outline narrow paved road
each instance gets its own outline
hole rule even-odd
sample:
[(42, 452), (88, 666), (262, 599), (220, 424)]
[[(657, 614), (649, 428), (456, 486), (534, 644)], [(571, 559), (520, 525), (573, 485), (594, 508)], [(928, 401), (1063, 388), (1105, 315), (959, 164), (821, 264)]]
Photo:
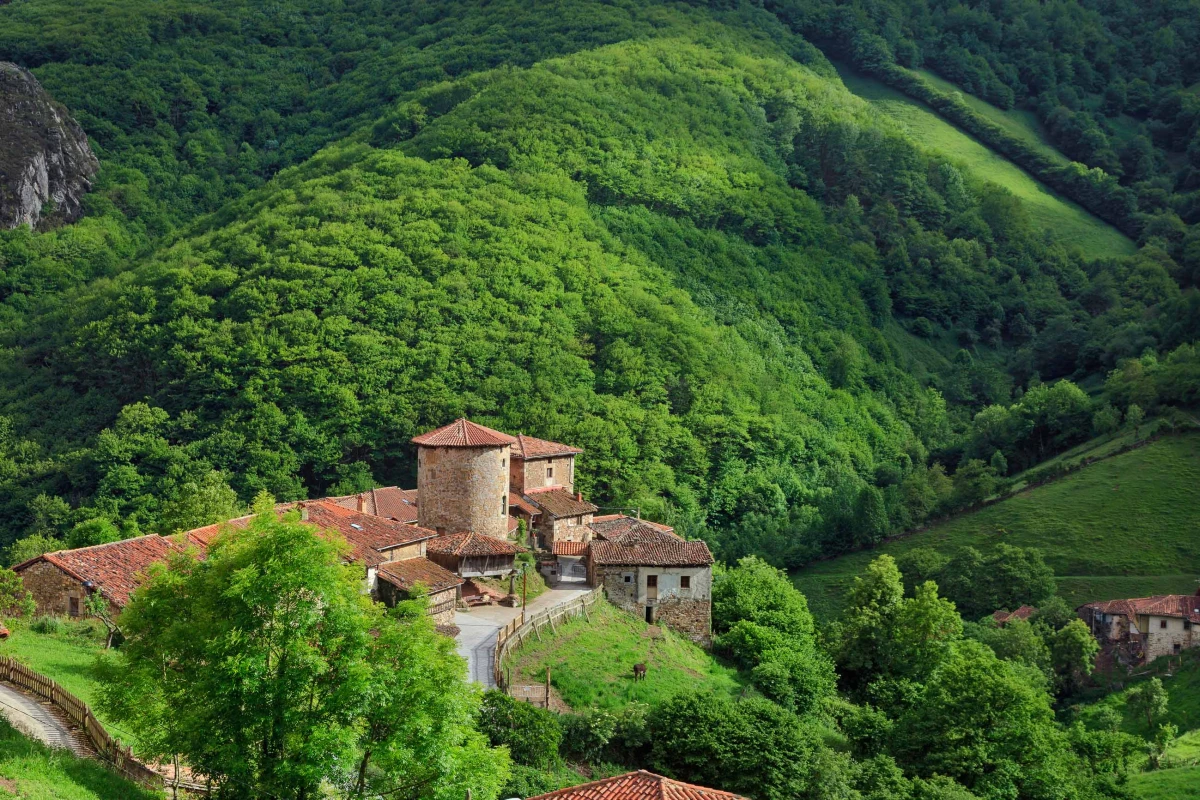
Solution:
[(28, 736), (43, 742), (53, 747), (69, 749), (77, 755), (88, 756), (92, 754), (80, 733), (73, 730), (32, 697), (5, 683), (0, 683), (0, 713), (17, 729)]
[[(494, 671), (494, 650), (499, 630), (521, 614), (521, 609), (495, 605), (477, 607), (467, 611), (456, 611), (455, 624), (460, 630), (457, 640), (457, 651), (468, 662), (469, 679), (489, 689), (495, 688)], [(536, 599), (530, 602), (526, 614), (530, 616), (548, 608), (572, 600), (589, 591), (590, 587), (582, 583), (563, 582), (553, 587)]]

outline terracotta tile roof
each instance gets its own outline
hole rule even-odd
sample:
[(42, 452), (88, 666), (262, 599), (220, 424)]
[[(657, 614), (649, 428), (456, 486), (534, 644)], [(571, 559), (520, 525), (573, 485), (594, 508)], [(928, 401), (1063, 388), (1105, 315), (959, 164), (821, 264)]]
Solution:
[(639, 525), (645, 525), (669, 534), (676, 535), (672, 527), (647, 520), (642, 520), (618, 514), (594, 517), (589, 527), (599, 538), (606, 539), (629, 532)]
[(512, 450), (512, 457), (515, 458), (528, 460), (566, 455), (575, 455), (583, 453), (583, 450), (567, 445), (522, 434), (518, 434), (517, 441)]
[(669, 779), (644, 770), (638, 771), (529, 798), (531, 800), (747, 800), (738, 795)]
[(459, 419), (449, 424), (429, 432), (414, 437), (411, 441), (416, 444), (424, 446), (447, 447), (495, 447), (515, 444), (518, 440), (510, 435), (476, 424), (465, 419)]
[[(255, 516), (249, 515), (219, 523), (187, 531), (184, 535), (188, 541), (202, 548), (207, 548), (217, 537), (220, 533), (230, 528), (245, 528)], [(290, 508), (293, 504), (287, 504)]]
[(1142, 598), (1111, 600), (1086, 604), (1080, 607), (1111, 615), (1122, 615), (1132, 619), (1138, 615), (1144, 615), (1182, 618), (1194, 622), (1200, 622), (1200, 595), (1165, 595)]
[(993, 618), (998, 624), (1002, 625), (1013, 620), (1028, 620), (1037, 610), (1036, 608), (1028, 605), (1023, 605), (1011, 613), (1005, 610), (998, 610), (993, 613)]
[(520, 495), (510, 491), (509, 498), (509, 506), (517, 508), (532, 516), (537, 516), (542, 513), (536, 506), (529, 502)]
[(17, 573), (41, 560), (50, 563), (82, 583), (92, 583), (101, 594), (121, 609), (128, 603), (130, 595), (141, 583), (146, 569), (153, 564), (163, 562), (173, 553), (182, 553), (187, 549), (168, 538), (152, 534), (130, 539), (94, 546), (48, 553), (26, 561), (12, 568)]
[(435, 538), (436, 532), (417, 526), (351, 510), (329, 501), (316, 501), (302, 504), (308, 513), (307, 523), (328, 530), (335, 530), (343, 535), (351, 547), (351, 561), (373, 567), (387, 560), (386, 552), (398, 547)]
[(552, 551), (554, 555), (575, 556), (579, 556), (585, 554), (589, 546), (587, 542), (578, 542), (559, 540), (552, 543)]
[(686, 541), (673, 534), (645, 524), (638, 524), (627, 532), (613, 535), (592, 542), (590, 546), (591, 558), (596, 564), (615, 565), (690, 566), (711, 565), (715, 561), (704, 541)]
[(430, 541), (427, 546), (427, 551), (442, 554), (464, 556), (514, 555), (523, 549), (510, 542), (474, 532), (464, 532), (440, 536)]
[(457, 575), (425, 558), (415, 558), (406, 560), (387, 562), (378, 566), (377, 577), (406, 592), (412, 589), (415, 584), (420, 583), (432, 593), (440, 592), (460, 585), (465, 581)]
[(580, 496), (572, 493), (560, 487), (544, 487), (546, 488), (530, 489), (525, 492), (524, 499), (532, 503), (551, 516), (557, 518), (583, 515), (597, 511), (598, 507), (586, 501), (582, 500)]
[(406, 490), (393, 486), (381, 487), (357, 494), (335, 497), (324, 498), (350, 510), (358, 510), (361, 497), (361, 511), (365, 513), (390, 519), (405, 523), (415, 523), (418, 518), (417, 504), (418, 492), (414, 489)]

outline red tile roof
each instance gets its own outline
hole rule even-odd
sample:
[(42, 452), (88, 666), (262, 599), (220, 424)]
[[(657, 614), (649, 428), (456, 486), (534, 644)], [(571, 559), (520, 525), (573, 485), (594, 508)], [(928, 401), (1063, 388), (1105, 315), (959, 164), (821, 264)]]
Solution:
[(316, 501), (301, 504), (308, 513), (307, 522), (326, 530), (334, 530), (342, 534), (350, 545), (352, 561), (374, 566), (387, 560), (386, 552), (398, 547), (436, 538), (435, 531), (351, 510), (329, 501)]
[(415, 437), (410, 441), (421, 446), (446, 447), (495, 447), (515, 444), (518, 440), (510, 435), (476, 424), (465, 419), (458, 419), (450, 424)]
[[(188, 541), (202, 548), (206, 548), (224, 531), (231, 528), (244, 528), (254, 519), (254, 515), (245, 516), (188, 531), (183, 535)], [(286, 504), (290, 510), (294, 504)], [(277, 505), (276, 510), (280, 510)]]
[(1090, 603), (1080, 607), (1111, 615), (1121, 615), (1131, 618), (1141, 615), (1182, 618), (1194, 622), (1200, 622), (1200, 595), (1165, 595), (1144, 598), (1124, 599)]
[(537, 516), (542, 513), (536, 506), (526, 500), (517, 493), (510, 492), (509, 497), (509, 506), (517, 508), (532, 516)]
[(1023, 605), (1015, 611), (1011, 612), (1004, 610), (998, 610), (993, 613), (993, 618), (998, 624), (1002, 625), (1013, 620), (1028, 620), (1037, 610), (1036, 608), (1028, 605)]
[(414, 558), (405, 560), (389, 562), (379, 565), (377, 575), (379, 579), (384, 580), (403, 591), (409, 591), (418, 583), (424, 586), (432, 594), (464, 584), (463, 579), (446, 569), (425, 558)]
[(617, 514), (612, 515), (595, 516), (588, 527), (602, 539), (611, 538), (629, 532), (639, 525), (645, 525), (670, 534), (676, 535), (672, 527), (647, 520), (643, 520)]
[(430, 541), (427, 546), (427, 551), (442, 554), (464, 556), (514, 555), (523, 549), (510, 542), (474, 532), (465, 532), (440, 536)]
[(517, 441), (512, 450), (512, 457), (527, 460), (567, 455), (575, 455), (583, 453), (583, 450), (567, 445), (522, 434), (518, 434)]
[(545, 487), (526, 490), (524, 499), (532, 503), (551, 516), (557, 518), (578, 516), (596, 511), (598, 507), (586, 501), (582, 500), (580, 496), (572, 493), (560, 487)]
[(638, 771), (529, 798), (531, 800), (747, 800), (738, 795), (669, 779), (644, 770)]
[(594, 563), (606, 565), (700, 566), (711, 565), (715, 561), (704, 541), (686, 541), (673, 534), (645, 524), (638, 524), (627, 532), (595, 540), (590, 545), (591, 557)]
[(559, 540), (552, 543), (552, 551), (554, 555), (575, 556), (579, 556), (585, 554), (589, 546), (587, 542), (579, 542)]
[(141, 584), (146, 569), (153, 564), (163, 562), (173, 553), (183, 553), (186, 548), (167, 538), (152, 534), (131, 539), (72, 550), (57, 551), (33, 558), (13, 567), (16, 573), (40, 561), (48, 562), (82, 583), (90, 583), (105, 597), (119, 608), (123, 608), (128, 602), (131, 593)]
[(358, 511), (361, 503), (361, 512), (406, 523), (415, 523), (418, 519), (417, 502), (419, 493), (414, 489), (406, 490), (393, 486), (381, 487), (357, 494), (335, 497), (324, 498), (345, 508)]

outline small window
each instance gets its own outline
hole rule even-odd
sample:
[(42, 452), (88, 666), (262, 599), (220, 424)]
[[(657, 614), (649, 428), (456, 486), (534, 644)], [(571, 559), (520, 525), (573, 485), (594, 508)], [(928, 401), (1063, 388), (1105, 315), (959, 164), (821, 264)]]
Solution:
[(682, 589), (690, 589), (690, 576), (681, 576), (680, 585)]
[(76, 597), (69, 597), (69, 612), (70, 616), (79, 616), (79, 599)]
[(1160, 624), (1159, 625), (1160, 629), (1166, 629), (1167, 627), (1167, 622), (1164, 618), (1164, 620), (1160, 620)]
[(626, 574), (622, 577), (624, 577), (624, 582), (628, 584), (628, 583), (632, 583), (633, 577), (631, 574)]
[(507, 514), (507, 496), (502, 496), (501, 503), (501, 510), (500, 515), (503, 516)]
[(648, 575), (647, 578), (647, 588), (657, 588), (658, 584), (658, 575)]
[(1173, 652), (1178, 655), (1181, 651), (1181, 644), (1177, 642), (1173, 644)]
[(549, 481), (553, 479), (554, 475), (554, 468), (551, 464), (546, 467), (546, 480)]

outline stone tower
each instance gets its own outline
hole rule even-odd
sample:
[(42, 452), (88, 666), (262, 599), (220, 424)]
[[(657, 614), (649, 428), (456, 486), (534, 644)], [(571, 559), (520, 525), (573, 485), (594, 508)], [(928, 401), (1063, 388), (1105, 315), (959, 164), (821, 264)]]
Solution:
[(459, 418), (449, 425), (412, 438), (418, 449), (418, 525), (445, 534), (469, 531), (505, 540), (508, 534), (508, 509), (510, 446), (517, 441), (514, 437)]

